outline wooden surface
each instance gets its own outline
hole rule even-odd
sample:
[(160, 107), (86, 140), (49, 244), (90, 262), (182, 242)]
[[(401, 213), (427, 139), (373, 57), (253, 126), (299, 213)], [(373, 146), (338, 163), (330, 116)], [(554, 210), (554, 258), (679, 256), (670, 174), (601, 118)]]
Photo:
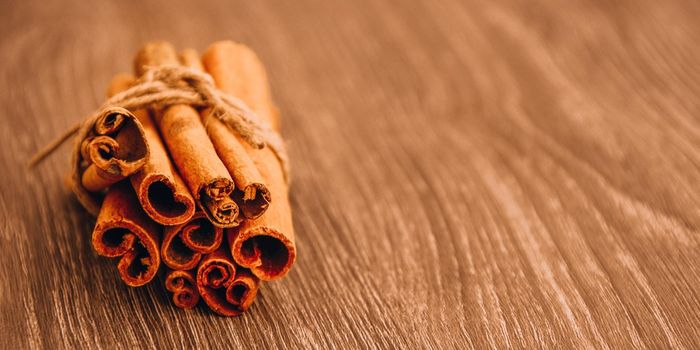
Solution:
[[(76, 347), (359, 348), (699, 348), (700, 340), (700, 9), (694, 1), (395, 1), (319, 1), (284, 2), (230, 1), (95, 2), (3, 1), (0, 7), (0, 139), (0, 194), (0, 338), (4, 347), (72, 348)], [(131, 69), (132, 56), (143, 41), (162, 38), (201, 50), (214, 40), (233, 39), (253, 46), (267, 66), (291, 151), (294, 180), (291, 196), (300, 257), (286, 279), (265, 285), (251, 311), (234, 320), (216, 316), (203, 307), (188, 312), (174, 308), (160, 280), (138, 290), (124, 286), (118, 278), (114, 261), (96, 256), (88, 239), (94, 223), (63, 186), (62, 177), (68, 171), (68, 146), (29, 173), (23, 163), (34, 151), (100, 105), (110, 76)]]

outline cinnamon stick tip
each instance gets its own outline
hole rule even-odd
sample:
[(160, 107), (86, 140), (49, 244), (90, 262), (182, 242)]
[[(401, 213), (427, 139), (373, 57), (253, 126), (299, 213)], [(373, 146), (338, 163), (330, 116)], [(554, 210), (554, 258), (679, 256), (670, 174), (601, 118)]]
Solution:
[(166, 64), (177, 64), (177, 54), (173, 45), (166, 41), (151, 41), (143, 45), (139, 51), (138, 51), (134, 60), (134, 70), (137, 76), (143, 75), (150, 66), (156, 66)]
[(98, 255), (115, 258), (121, 257), (118, 268), (122, 280), (129, 286), (141, 286), (149, 282), (155, 275), (160, 264), (160, 256), (156, 242), (138, 225), (120, 217), (115, 218), (98, 223), (93, 231), (92, 244), (95, 251)]
[(212, 51), (224, 49), (233, 49), (245, 51), (249, 54), (256, 55), (254, 51), (248, 46), (242, 43), (235, 42), (231, 40), (222, 40), (211, 43), (204, 52), (202, 56), (206, 56), (212, 52)]
[(279, 279), (283, 277), (288, 273), (296, 258), (296, 248), (294, 243), (283, 234), (269, 227), (259, 227), (247, 231), (245, 237), (236, 237), (231, 245), (231, 252), (236, 263), (251, 270), (253, 274), (262, 280), (270, 281)]
[(185, 309), (191, 309), (198, 303), (200, 296), (196, 289), (196, 282), (191, 272), (187, 271), (171, 270), (167, 275), (165, 283), (165, 288), (174, 294), (172, 298), (173, 302), (177, 307)]
[(138, 194), (140, 202), (143, 206), (144, 211), (155, 221), (163, 225), (170, 226), (183, 224), (192, 219), (195, 212), (196, 205), (193, 198), (188, 193), (184, 195), (176, 190), (176, 187), (168, 177), (162, 174), (151, 173), (144, 177), (138, 189)]

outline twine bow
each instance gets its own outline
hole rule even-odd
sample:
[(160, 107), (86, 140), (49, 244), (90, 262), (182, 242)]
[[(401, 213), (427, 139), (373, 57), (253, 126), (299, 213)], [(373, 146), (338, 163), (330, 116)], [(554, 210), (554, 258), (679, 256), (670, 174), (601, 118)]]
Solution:
[(275, 154), (281, 163), (286, 179), (288, 179), (288, 159), (284, 143), (279, 134), (272, 130), (268, 123), (257, 116), (242, 100), (224, 93), (216, 88), (210, 75), (192, 68), (181, 66), (161, 66), (150, 68), (128, 89), (114, 95), (105, 102), (102, 107), (82, 122), (69, 129), (65, 134), (39, 151), (30, 161), (29, 165), (33, 166), (49, 155), (71, 136), (77, 133), (78, 140), (87, 136), (103, 108), (116, 106), (131, 110), (153, 107), (163, 107), (179, 104), (185, 104), (197, 107), (211, 107), (211, 113), (204, 119), (212, 117), (216, 118), (240, 135), (248, 144), (258, 149), (268, 146)]

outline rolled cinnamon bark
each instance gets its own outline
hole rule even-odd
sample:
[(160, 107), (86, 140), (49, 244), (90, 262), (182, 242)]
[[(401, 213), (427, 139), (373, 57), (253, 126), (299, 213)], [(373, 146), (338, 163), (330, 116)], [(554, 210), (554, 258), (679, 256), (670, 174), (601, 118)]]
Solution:
[(104, 110), (93, 126), (93, 134), (82, 141), (81, 152), (84, 170), (81, 176), (81, 183), (84, 188), (92, 192), (100, 191), (136, 172), (145, 164), (149, 154), (149, 149), (146, 143), (143, 128), (134, 115), (121, 107), (112, 107)]
[(195, 268), (199, 262), (202, 255), (211, 253), (221, 246), (223, 239), (223, 229), (212, 224), (202, 212), (198, 212), (187, 222), (180, 225), (166, 227), (161, 248), (162, 260), (169, 267), (176, 270), (189, 270)]
[(92, 236), (92, 245), (98, 255), (109, 257), (121, 257), (117, 267), (123, 281), (130, 286), (141, 286), (147, 283), (155, 276), (160, 264), (159, 244), (160, 240), (160, 226), (151, 220), (142, 210), (130, 185), (127, 181), (122, 181), (110, 187), (101, 207)]
[[(144, 135), (150, 151), (150, 155), (141, 169), (130, 177), (131, 183), (144, 210), (154, 221), (164, 225), (176, 225), (181, 224), (189, 220), (195, 212), (195, 202), (187, 187), (170, 160), (168, 154), (156, 128), (147, 109), (132, 111), (144, 129)], [(135, 80), (133, 76), (125, 74), (120, 74), (115, 77), (110, 84), (108, 92), (110, 96), (125, 90), (129, 88)]]
[[(262, 215), (269, 205), (271, 197), (263, 178), (248, 154), (249, 145), (236, 133), (231, 130), (220, 121), (215, 118), (207, 118), (204, 124), (219, 157), (232, 177), (236, 187), (232, 195), (239, 208), (240, 214), (247, 219), (254, 219)], [(186, 66), (203, 71), (205, 70), (196, 51), (191, 49), (184, 49), (180, 56), (181, 63)], [(208, 108), (200, 114), (205, 118), (212, 112)]]
[[(156, 122), (166, 145), (175, 164), (197, 202), (209, 219), (216, 225), (220, 227), (232, 227), (237, 225), (238, 207), (230, 197), (235, 185), (226, 168), (219, 158), (209, 138), (196, 110), (188, 105), (174, 105), (155, 115)], [(146, 45), (139, 52), (135, 60), (135, 70), (137, 75), (141, 75), (150, 67), (165, 65), (179, 65), (175, 49), (167, 42), (154, 42)]]
[(172, 300), (177, 307), (184, 309), (191, 309), (199, 302), (200, 297), (196, 287), (196, 282), (194, 274), (190, 271), (174, 270), (169, 270), (166, 276), (165, 286), (167, 290), (173, 293)]
[(236, 265), (226, 249), (222, 246), (220, 249), (204, 257), (197, 270), (197, 289), (205, 303), (216, 313), (225, 316), (237, 316), (250, 307), (256, 297), (260, 280), (246, 269)]
[(255, 299), (259, 288), (260, 280), (248, 269), (238, 266), (237, 265), (236, 274), (233, 283), (226, 288), (226, 301), (230, 304), (239, 309), (245, 311), (251, 306)]
[[(273, 151), (268, 147), (258, 150), (249, 148), (248, 153), (259, 171), (270, 192), (272, 199), (265, 213), (256, 220), (244, 220), (238, 228), (226, 230), (232, 256), (239, 265), (250, 269), (259, 279), (270, 280), (280, 278), (288, 272), (296, 257), (296, 249), (294, 243), (294, 233), (288, 196), (288, 188), (281, 165)], [(219, 89), (241, 99), (260, 117), (272, 125), (279, 125), (276, 121), (276, 110), (272, 102), (266, 74), (264, 68), (254, 52), (247, 47), (228, 41), (213, 43), (205, 52), (202, 59), (206, 70), (214, 79)]]

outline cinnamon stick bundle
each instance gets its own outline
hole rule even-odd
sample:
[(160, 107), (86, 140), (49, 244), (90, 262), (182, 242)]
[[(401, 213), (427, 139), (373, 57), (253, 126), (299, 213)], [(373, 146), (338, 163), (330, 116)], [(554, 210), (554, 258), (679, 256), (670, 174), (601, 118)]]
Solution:
[(189, 270), (195, 268), (201, 259), (202, 255), (211, 253), (221, 246), (223, 239), (223, 229), (212, 224), (203, 213), (198, 212), (187, 222), (180, 225), (166, 227), (164, 231), (163, 243), (161, 247), (162, 259), (165, 264), (169, 267), (176, 270)]
[[(173, 160), (199, 205), (210, 220), (216, 225), (222, 227), (232, 227), (237, 225), (238, 209), (236, 203), (229, 197), (235, 186), (226, 168), (219, 158), (209, 138), (196, 110), (188, 105), (172, 105), (155, 116), (158, 127)], [(175, 50), (169, 43), (160, 42), (146, 44), (139, 52), (135, 60), (135, 70), (137, 75), (141, 75), (150, 67), (179, 64)]]
[[(288, 197), (288, 189), (282, 167), (274, 152), (268, 147), (258, 150), (248, 147), (247, 152), (262, 176), (272, 197), (268, 207), (264, 214), (256, 219), (243, 221), (239, 227), (227, 230), (230, 251), (236, 263), (251, 270), (256, 276), (263, 280), (271, 280), (281, 278), (289, 271), (296, 257), (296, 249), (294, 243), (294, 233)], [(221, 41), (213, 44), (207, 49), (202, 58), (205, 69), (213, 78), (219, 89), (241, 99), (260, 117), (272, 125), (278, 125), (276, 110), (272, 102), (265, 70), (255, 53), (246, 46), (227, 41)]]
[[(200, 113), (206, 119), (204, 124), (218, 155), (234, 180), (236, 188), (232, 196), (239, 208), (240, 214), (247, 219), (254, 219), (262, 215), (269, 205), (271, 196), (260, 173), (248, 153), (251, 148), (243, 139), (220, 121), (214, 118), (206, 118), (212, 111), (208, 109)], [(191, 49), (185, 49), (180, 56), (181, 64), (204, 72), (204, 68), (196, 51)]]
[[(148, 110), (142, 109), (132, 112), (142, 125), (145, 139), (150, 151), (150, 155), (140, 170), (130, 177), (131, 183), (144, 210), (154, 221), (164, 225), (176, 225), (181, 224), (189, 220), (195, 212), (195, 202), (187, 187), (170, 160), (166, 149), (152, 120)], [(130, 88), (136, 79), (132, 76), (127, 74), (115, 75), (108, 90), (108, 97)]]
[(173, 293), (172, 299), (174, 304), (178, 307), (184, 309), (191, 309), (199, 302), (200, 297), (196, 287), (195, 275), (191, 271), (169, 270), (166, 276), (165, 285), (167, 290)]
[(212, 311), (224, 316), (236, 316), (248, 309), (256, 297), (259, 285), (259, 279), (246, 269), (235, 265), (227, 249), (222, 248), (204, 257), (199, 265), (196, 278), (197, 288), (202, 298)]
[(149, 282), (155, 276), (160, 265), (159, 245), (161, 228), (143, 212), (129, 183), (122, 181), (110, 187), (101, 207), (92, 236), (92, 245), (97, 254), (107, 257), (121, 257), (117, 268), (123, 281), (130, 286), (141, 286)]
[(132, 174), (141, 168), (145, 163), (150, 152), (145, 140), (143, 128), (134, 115), (119, 106), (105, 109), (95, 122), (92, 133), (81, 142), (81, 151), (83, 172), (80, 180), (83, 187), (91, 192), (100, 191)]
[[(163, 286), (171, 293), (175, 305), (181, 308), (193, 308), (201, 298), (217, 315), (238, 316), (252, 305), (257, 294), (261, 280), (275, 280), (287, 274), (295, 260), (296, 252), (287, 181), (287, 155), (279, 131), (279, 115), (272, 101), (265, 70), (258, 58), (248, 47), (230, 42), (219, 42), (211, 45), (201, 60), (193, 50), (185, 50), (179, 59), (170, 43), (156, 42), (144, 45), (134, 60), (135, 75), (118, 75), (111, 81), (105, 106), (125, 106), (103, 108), (66, 134), (77, 133), (73, 153), (71, 178), (74, 191), (87, 210), (98, 215), (92, 235), (92, 245), (98, 255), (119, 258), (117, 266), (121, 278), (130, 286), (142, 286), (154, 278), (162, 260), (167, 267)], [(39, 161), (64, 141), (66, 135), (38, 153), (33, 162)]]

